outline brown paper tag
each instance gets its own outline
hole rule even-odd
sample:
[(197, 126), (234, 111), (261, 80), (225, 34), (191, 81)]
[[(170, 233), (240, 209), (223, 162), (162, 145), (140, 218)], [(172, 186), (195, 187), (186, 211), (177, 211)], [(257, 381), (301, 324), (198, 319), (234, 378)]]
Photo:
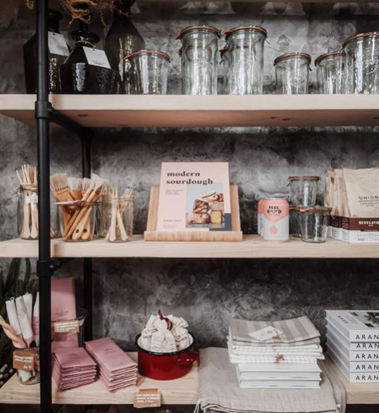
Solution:
[(17, 370), (30, 371), (34, 371), (35, 369), (35, 364), (36, 354), (33, 350), (25, 349), (23, 350), (15, 350), (13, 353), (13, 368)]
[(70, 320), (58, 321), (54, 322), (54, 332), (57, 333), (79, 333), (79, 320), (75, 319), (74, 320)]
[(153, 408), (160, 407), (161, 405), (162, 400), (162, 396), (158, 389), (142, 389), (137, 393), (135, 393), (134, 402), (134, 407), (139, 409), (142, 408)]

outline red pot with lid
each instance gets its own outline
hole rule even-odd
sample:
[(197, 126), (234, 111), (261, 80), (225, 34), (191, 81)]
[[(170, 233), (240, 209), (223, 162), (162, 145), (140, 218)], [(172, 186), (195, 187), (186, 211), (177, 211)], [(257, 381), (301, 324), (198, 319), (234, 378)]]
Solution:
[(188, 374), (191, 370), (194, 362), (198, 361), (199, 357), (198, 353), (194, 351), (194, 346), (195, 340), (192, 334), (189, 333), (190, 339), (190, 345), (186, 348), (175, 352), (165, 353), (152, 352), (141, 347), (139, 343), (141, 334), (136, 337), (136, 344), (138, 351), (138, 369), (140, 374), (146, 377), (157, 380), (172, 380), (180, 378)]

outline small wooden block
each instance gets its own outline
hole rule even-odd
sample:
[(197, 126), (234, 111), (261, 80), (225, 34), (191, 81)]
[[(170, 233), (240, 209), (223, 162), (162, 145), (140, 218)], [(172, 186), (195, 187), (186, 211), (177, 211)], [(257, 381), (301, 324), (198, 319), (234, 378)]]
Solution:
[(159, 193), (159, 186), (151, 187), (147, 229), (144, 234), (145, 241), (183, 241), (206, 242), (241, 242), (243, 239), (243, 234), (241, 230), (238, 193), (238, 189), (237, 185), (230, 185), (232, 231), (156, 231), (158, 215)]

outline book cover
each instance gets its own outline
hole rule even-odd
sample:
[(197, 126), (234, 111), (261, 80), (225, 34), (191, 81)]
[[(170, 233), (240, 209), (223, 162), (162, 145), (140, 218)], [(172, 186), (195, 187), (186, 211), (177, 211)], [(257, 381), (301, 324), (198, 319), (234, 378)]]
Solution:
[(334, 324), (327, 320), (327, 332), (330, 332), (333, 336), (337, 338), (342, 342), (343, 342), (345, 347), (352, 351), (359, 351), (363, 352), (372, 351), (379, 351), (379, 342), (351, 342), (347, 336), (342, 333), (338, 327)]
[(333, 310), (328, 310), (326, 313), (326, 320), (337, 326), (341, 333), (349, 339), (349, 341), (356, 342), (379, 342), (379, 311), (369, 310), (362, 311), (356, 310), (347, 311)]
[(231, 211), (229, 169), (228, 163), (223, 162), (183, 163), (162, 163), (158, 211), (157, 226), (157, 231), (231, 231)]

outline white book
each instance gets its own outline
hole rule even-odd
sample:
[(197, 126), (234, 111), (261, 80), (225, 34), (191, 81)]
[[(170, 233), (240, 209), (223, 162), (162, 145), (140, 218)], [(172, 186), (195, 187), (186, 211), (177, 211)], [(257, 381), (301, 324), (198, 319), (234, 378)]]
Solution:
[(337, 325), (342, 334), (348, 338), (352, 342), (379, 342), (379, 311), (371, 310), (327, 310), (326, 313), (326, 319), (336, 325)]
[(321, 373), (321, 369), (316, 362), (315, 363), (301, 364), (295, 364), (289, 363), (285, 364), (279, 363), (242, 363), (237, 365), (237, 371), (240, 373), (281, 373), (294, 372), (298, 373), (303, 372), (308, 372)]
[(266, 382), (258, 381), (243, 381), (239, 383), (239, 387), (244, 389), (261, 388), (270, 388), (293, 389), (319, 389), (320, 385), (319, 381), (308, 381), (310, 382), (302, 381), (295, 381), (291, 382), (287, 381)]
[(374, 372), (379, 373), (379, 362), (362, 362), (350, 361), (348, 357), (345, 356), (341, 350), (330, 342), (328, 346), (328, 351), (331, 351), (340, 358), (348, 370), (350, 372), (359, 373)]
[(282, 381), (286, 380), (291, 381), (298, 381), (302, 380), (307, 381), (321, 381), (321, 373), (305, 372), (300, 372), (272, 373), (268, 372), (264, 373), (258, 372), (260, 373), (242, 373), (238, 375), (240, 381), (252, 381), (256, 380), (261, 381), (275, 381), (279, 380)]
[(347, 337), (343, 335), (343, 333), (339, 330), (337, 326), (329, 320), (327, 323), (327, 331), (330, 332), (336, 337), (340, 340), (345, 343), (345, 347), (347, 347), (352, 351), (379, 351), (379, 342), (353, 342), (349, 341)]
[(327, 346), (330, 344), (338, 348), (345, 358), (350, 361), (361, 362), (379, 362), (379, 351), (362, 351), (350, 350), (348, 342), (344, 341), (339, 338), (334, 334), (332, 329), (328, 329), (326, 334), (327, 340)]
[(345, 365), (343, 360), (339, 357), (330, 349), (328, 349), (328, 354), (330, 357), (338, 367), (342, 373), (346, 378), (348, 382), (355, 383), (379, 383), (379, 373), (358, 373), (350, 372), (347, 366)]

